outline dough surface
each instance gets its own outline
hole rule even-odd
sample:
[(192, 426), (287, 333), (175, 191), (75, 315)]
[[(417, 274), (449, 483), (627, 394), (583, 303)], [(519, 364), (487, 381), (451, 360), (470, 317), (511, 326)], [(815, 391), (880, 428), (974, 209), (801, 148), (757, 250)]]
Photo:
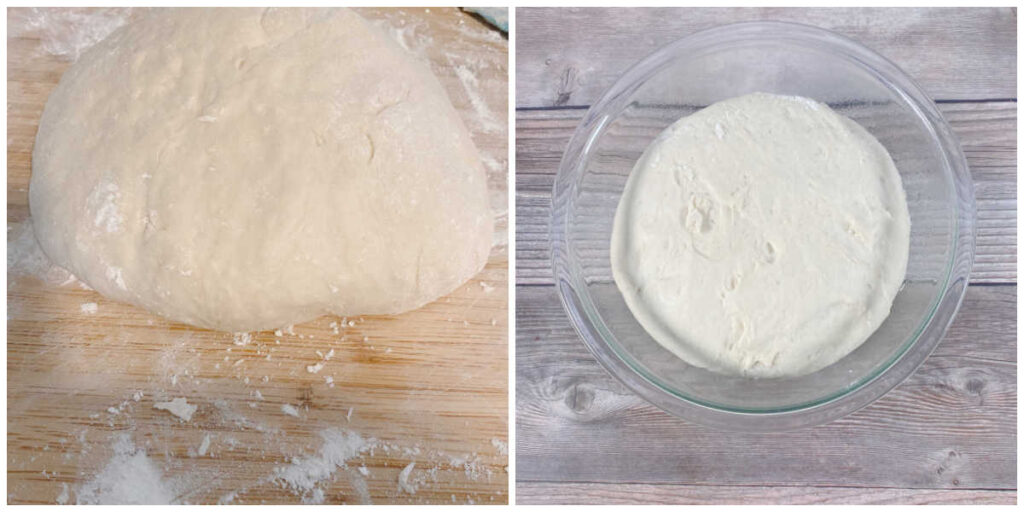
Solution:
[(490, 251), (493, 228), (485, 174), (469, 134), (432, 71), (356, 14), (344, 9), (161, 9), (110, 34), (67, 70), (46, 104), (33, 153), (30, 201), (34, 230), (44, 251), (55, 262), (104, 295), (191, 325), (229, 331), (261, 330), (304, 321), (321, 315), (394, 314), (417, 308), (455, 289), (482, 269)]
[(909, 249), (909, 214), (899, 174), (887, 150), (860, 125), (807, 98), (754, 93), (716, 103), (671, 125), (647, 148), (630, 175), (615, 216), (611, 244), (613, 277), (633, 315), (655, 340), (688, 363), (722, 373), (755, 377), (800, 376), (833, 364), (862, 344), (888, 315), (905, 276)]

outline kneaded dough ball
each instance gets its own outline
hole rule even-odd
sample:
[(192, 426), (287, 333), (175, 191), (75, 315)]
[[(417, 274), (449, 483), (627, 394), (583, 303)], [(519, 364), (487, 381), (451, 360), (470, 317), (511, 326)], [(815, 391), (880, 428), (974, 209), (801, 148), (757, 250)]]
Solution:
[(647, 148), (630, 174), (616, 213), (611, 242), (611, 261), (614, 279), (634, 317), (658, 343), (690, 364), (725, 374), (769, 378), (796, 377), (813, 373), (842, 359), (866, 341), (887, 318), (906, 275), (910, 243), (910, 216), (900, 175), (886, 148), (862, 126), (810, 98), (754, 93), (717, 102), (668, 126)]
[(468, 133), (432, 72), (355, 13), (347, 10), (252, 9), (162, 9), (117, 31), (91, 49), (67, 71), (45, 106), (33, 154), (30, 205), (35, 232), (46, 255), (105, 296), (138, 305), (175, 321), (232, 332), (272, 328), (325, 315), (394, 314), (416, 308), (450, 292), (481, 270), (489, 253), (493, 228), (484, 170)]

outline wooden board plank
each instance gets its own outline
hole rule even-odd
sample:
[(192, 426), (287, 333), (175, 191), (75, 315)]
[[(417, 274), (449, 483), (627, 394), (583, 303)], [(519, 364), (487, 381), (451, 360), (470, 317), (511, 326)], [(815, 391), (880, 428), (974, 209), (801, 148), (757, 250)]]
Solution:
[(667, 504), (710, 505), (731, 504), (754, 505), (769, 503), (793, 505), (884, 504), (924, 505), (933, 504), (966, 504), (975, 505), (990, 504), (1009, 505), (1016, 504), (1016, 491), (903, 489), (828, 487), (788, 487), (702, 486), (629, 484), (573, 483), (573, 484), (528, 482), (516, 484), (516, 501), (520, 504), (603, 504), (608, 505)]
[(543, 107), (592, 104), (627, 68), (664, 45), (695, 32), (723, 24), (757, 20), (791, 21), (821, 27), (851, 38), (897, 63), (935, 99), (1016, 99), (1016, 10), (1012, 8), (852, 8), (679, 8), (611, 9), (589, 8), (517, 8), (517, 55), (516, 107)]
[(713, 430), (680, 420), (644, 402), (604, 371), (588, 352), (565, 316), (553, 286), (517, 286), (516, 335), (517, 482), (574, 482), (715, 485), (889, 487), (943, 489), (1016, 489), (1016, 285), (971, 286), (959, 314), (942, 343), (913, 376), (873, 404), (849, 416), (823, 426), (776, 434), (745, 434)]
[[(940, 108), (960, 140), (972, 172), (978, 211), (977, 220), (976, 261), (970, 280), (976, 283), (997, 283), (1016, 282), (1016, 111), (1016, 102), (940, 104)], [(551, 284), (549, 225), (551, 189), (563, 151), (585, 111), (580, 108), (536, 111), (518, 111), (516, 122), (516, 216), (517, 258), (516, 279), (519, 284)], [(603, 242), (594, 240), (593, 246), (601, 246)]]
[[(116, 10), (63, 10), (54, 15), (22, 8), (9, 10), (8, 69), (8, 503), (31, 504), (77, 501), (84, 486), (104, 470), (149, 470), (175, 501), (186, 503), (296, 503), (302, 501), (333, 503), (507, 503), (508, 426), (507, 65), (507, 41), (477, 20), (455, 9), (426, 9), (360, 9), (361, 13), (402, 41), (415, 57), (428, 60), (464, 119), (487, 164), (498, 230), (487, 268), (455, 292), (418, 310), (397, 316), (348, 318), (325, 317), (294, 327), (294, 333), (259, 332), (245, 338), (175, 324), (58, 279), (34, 244), (28, 225), (27, 191), (36, 126), (46, 98), (69, 63), (69, 55), (53, 50), (88, 39), (89, 16), (118, 16)], [(334, 464), (340, 456), (320, 437), (334, 430), (359, 433), (374, 449), (351, 454), (347, 467)], [(154, 408), (155, 403), (181, 397), (199, 407), (189, 422)], [(298, 485), (287, 485), (277, 476), (290, 469), (307, 469)], [(414, 461), (409, 477), (416, 494), (399, 489), (400, 471)]]

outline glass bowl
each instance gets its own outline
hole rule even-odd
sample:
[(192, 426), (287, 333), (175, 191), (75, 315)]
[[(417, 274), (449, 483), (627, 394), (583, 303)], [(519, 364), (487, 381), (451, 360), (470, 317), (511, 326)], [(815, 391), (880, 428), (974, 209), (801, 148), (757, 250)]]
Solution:
[[(970, 174), (957, 140), (933, 103), (913, 81), (888, 60), (853, 41), (825, 30), (793, 23), (755, 22), (726, 25), (697, 33), (666, 46), (633, 66), (590, 108), (568, 144), (554, 185), (551, 229), (554, 277), (565, 309), (590, 350), (608, 371), (643, 398), (668, 412), (694, 422), (728, 430), (755, 431), (785, 430), (826, 423), (869, 404), (909, 376), (936, 347), (955, 315), (967, 287), (974, 251), (974, 199)], [(912, 222), (908, 272), (888, 318), (863, 345), (837, 362), (815, 373), (795, 378), (756, 379), (718, 374), (686, 363), (655, 342), (631, 314), (613, 280), (610, 265), (610, 236), (617, 204), (633, 166), (648, 144), (671, 123), (712, 103), (756, 91), (813, 98), (861, 124), (888, 149), (901, 175)]]

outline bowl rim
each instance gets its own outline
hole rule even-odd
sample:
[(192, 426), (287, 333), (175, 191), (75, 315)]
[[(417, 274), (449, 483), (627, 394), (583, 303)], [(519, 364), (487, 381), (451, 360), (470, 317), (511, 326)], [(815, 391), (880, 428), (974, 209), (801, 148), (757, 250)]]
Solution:
[[(803, 24), (775, 21), (752, 21), (721, 25), (697, 32), (665, 45), (627, 69), (587, 112), (577, 127), (562, 156), (553, 188), (550, 233), (553, 276), (560, 300), (576, 331), (592, 354), (606, 370), (633, 392), (668, 413), (701, 424), (726, 430), (754, 432), (784, 431), (827, 423), (853, 412), (875, 401), (911, 375), (934, 350), (951, 324), (963, 300), (974, 258), (975, 230), (975, 205), (972, 179), (960, 144), (934, 102), (910, 77), (891, 61), (853, 40), (828, 30)], [(683, 51), (719, 46), (724, 43), (747, 42), (758, 39), (802, 44), (814, 43), (860, 66), (898, 95), (918, 116), (932, 135), (944, 162), (943, 170), (952, 182), (953, 223), (954, 228), (944, 284), (923, 323), (886, 366), (847, 391), (808, 405), (774, 411), (739, 411), (713, 406), (672, 393), (643, 375), (620, 357), (601, 331), (606, 329), (602, 321), (594, 322), (587, 309), (601, 319), (590, 303), (589, 294), (579, 295), (577, 289), (586, 290), (585, 283), (569, 263), (568, 214), (578, 179), (582, 174), (586, 160), (582, 157), (602, 133), (610, 117), (604, 113), (609, 105), (628, 97), (651, 75)]]

